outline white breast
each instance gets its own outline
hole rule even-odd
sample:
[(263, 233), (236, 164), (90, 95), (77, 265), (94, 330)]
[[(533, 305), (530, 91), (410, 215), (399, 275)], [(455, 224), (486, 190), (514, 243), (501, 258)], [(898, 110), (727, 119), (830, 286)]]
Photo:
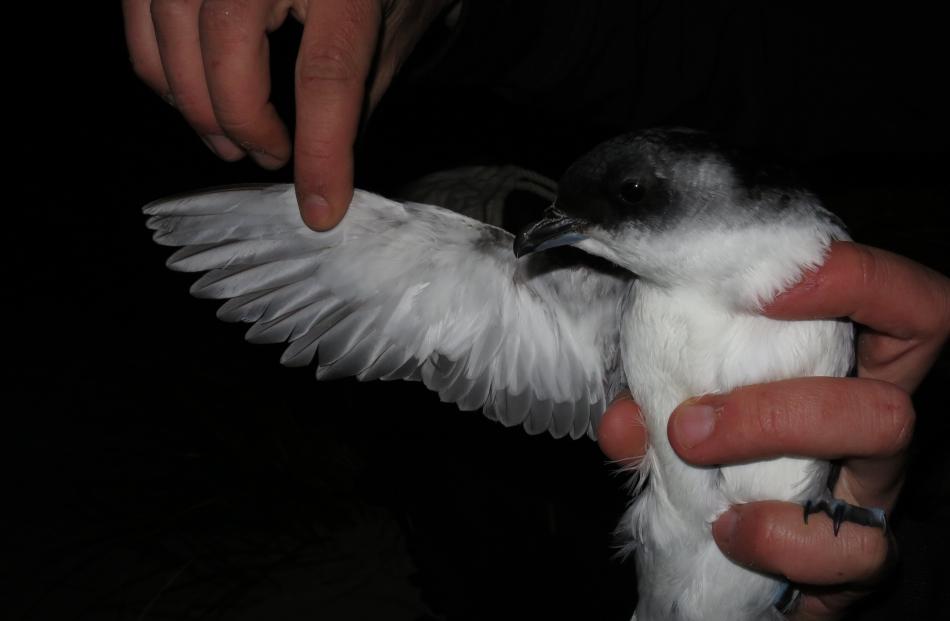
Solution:
[(712, 540), (708, 525), (731, 504), (768, 499), (799, 501), (818, 496), (827, 479), (827, 463), (788, 458), (726, 468), (699, 468), (687, 465), (673, 452), (667, 437), (667, 422), (674, 408), (688, 398), (704, 394), (727, 392), (739, 386), (804, 376), (845, 376), (852, 360), (852, 328), (848, 322), (830, 321), (778, 322), (755, 314), (732, 311), (715, 297), (689, 290), (665, 290), (638, 280), (631, 303), (625, 308), (622, 327), (625, 371), (634, 396), (643, 411), (651, 445), (640, 471), (649, 481), (624, 520), (637, 548), (640, 600), (636, 619), (755, 619), (772, 617), (771, 602), (780, 583), (731, 564), (719, 551)]

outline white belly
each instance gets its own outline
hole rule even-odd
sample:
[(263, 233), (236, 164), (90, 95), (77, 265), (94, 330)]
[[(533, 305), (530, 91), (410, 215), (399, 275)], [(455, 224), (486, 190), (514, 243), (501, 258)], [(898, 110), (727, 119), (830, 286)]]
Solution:
[(711, 538), (710, 523), (731, 504), (768, 499), (799, 501), (820, 496), (827, 479), (828, 464), (811, 460), (786, 458), (739, 466), (699, 468), (687, 465), (673, 451), (667, 439), (667, 421), (674, 408), (689, 397), (729, 391), (739, 386), (803, 376), (843, 376), (849, 371), (852, 357), (852, 329), (850, 323), (835, 321), (779, 322), (756, 315), (730, 311), (712, 298), (688, 291), (664, 291), (639, 281), (623, 316), (624, 370), (634, 398), (642, 408), (651, 444), (640, 471), (648, 478), (643, 491), (624, 518), (636, 548), (640, 599), (635, 619), (767, 619), (776, 616), (771, 606), (782, 583), (739, 567), (724, 557)]

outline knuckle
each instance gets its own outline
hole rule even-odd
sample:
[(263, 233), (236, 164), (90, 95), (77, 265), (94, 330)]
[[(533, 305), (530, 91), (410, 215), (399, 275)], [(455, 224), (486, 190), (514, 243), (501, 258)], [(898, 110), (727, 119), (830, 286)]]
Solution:
[(762, 388), (746, 392), (749, 401), (745, 406), (751, 408), (755, 415), (747, 418), (753, 427), (752, 431), (762, 438), (767, 438), (771, 443), (776, 442), (780, 443), (788, 439), (793, 432), (795, 425), (787, 404), (777, 401), (767, 389)]
[(244, 31), (242, 24), (245, 24), (250, 13), (249, 3), (245, 0), (204, 0), (201, 5), (199, 13), (199, 19), (200, 29), (213, 34), (232, 33)]
[(226, 134), (238, 142), (253, 141), (251, 136), (256, 133), (259, 127), (258, 119), (254, 114), (243, 108), (226, 108), (222, 109), (216, 109), (216, 119)]
[(876, 287), (880, 277), (880, 272), (881, 266), (875, 254), (868, 249), (862, 246), (855, 246), (858, 273), (860, 276), (860, 284), (865, 288), (872, 288)]
[(327, 82), (351, 82), (358, 79), (357, 66), (352, 51), (345, 46), (329, 44), (315, 44), (301, 50), (297, 68), (297, 79), (300, 87), (306, 87)]
[(312, 136), (305, 140), (298, 140), (295, 146), (296, 148), (295, 155), (297, 159), (303, 161), (318, 162), (332, 160), (338, 156), (340, 149), (336, 144), (331, 141), (321, 138)]
[(891, 288), (891, 284), (900, 280), (900, 273), (890, 256), (870, 247), (859, 245), (853, 245), (857, 252), (857, 272), (859, 280), (855, 283), (865, 291), (871, 292), (886, 291)]

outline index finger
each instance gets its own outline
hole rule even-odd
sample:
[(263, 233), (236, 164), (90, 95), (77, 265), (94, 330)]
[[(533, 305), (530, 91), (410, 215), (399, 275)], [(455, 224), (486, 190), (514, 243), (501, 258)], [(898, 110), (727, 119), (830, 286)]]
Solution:
[(380, 29), (381, 17), (379, 3), (374, 0), (319, 0), (309, 4), (296, 69), (296, 100), (297, 118), (295, 148), (295, 179), (297, 195), (302, 217), (307, 225), (318, 230), (325, 230), (337, 225), (347, 208), (353, 192), (353, 168), (352, 149), (363, 107), (365, 84), (370, 71)]
[(807, 272), (798, 283), (766, 305), (763, 311), (767, 316), (778, 319), (811, 319), (847, 317), (876, 331), (900, 339), (911, 339), (943, 334), (945, 339), (950, 322), (950, 281), (944, 276), (922, 265), (887, 251), (850, 242), (833, 242), (825, 263), (817, 270)]
[(911, 393), (923, 379), (950, 333), (950, 280), (938, 273), (901, 256), (879, 249), (846, 242), (834, 242), (824, 264), (816, 270), (805, 274), (801, 281), (765, 307), (765, 315), (779, 319), (807, 319), (847, 317), (870, 328), (860, 334), (858, 346), (858, 376), (890, 381)]

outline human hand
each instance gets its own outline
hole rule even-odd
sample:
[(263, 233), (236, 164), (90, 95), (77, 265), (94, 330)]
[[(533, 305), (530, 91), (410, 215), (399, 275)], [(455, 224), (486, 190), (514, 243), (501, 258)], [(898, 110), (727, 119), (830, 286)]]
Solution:
[[(840, 460), (841, 471), (832, 493), (851, 504), (892, 510), (903, 482), (905, 451), (913, 433), (914, 413), (909, 396), (923, 379), (950, 334), (950, 279), (907, 259), (879, 249), (843, 242), (834, 244), (825, 264), (764, 308), (765, 315), (784, 320), (848, 317), (864, 326), (857, 343), (857, 378), (802, 378), (740, 388), (723, 395), (711, 395), (682, 403), (672, 414), (667, 430), (672, 446), (684, 460), (697, 465), (736, 463), (790, 455)], [(804, 525), (801, 505), (767, 500), (733, 507), (713, 523), (713, 535), (723, 552), (738, 563), (763, 572), (781, 575), (802, 586), (803, 596), (791, 619), (835, 619), (882, 576), (894, 555), (894, 541), (873, 528), (843, 528), (835, 538), (828, 517), (816, 514)], [(636, 404), (626, 395), (609, 407), (599, 428), (599, 443), (607, 456), (623, 464), (644, 454), (648, 440)]]
[(292, 152), (288, 132), (269, 100), (270, 91), (268, 33), (277, 29), (290, 13), (305, 25), (295, 71), (296, 121), (294, 148), (294, 174), (301, 215), (308, 226), (321, 231), (334, 227), (344, 215), (352, 196), (353, 169), (352, 147), (364, 107), (371, 112), (430, 23), (452, 0), (194, 0), (122, 0), (126, 36), (134, 71), (145, 83), (176, 107), (214, 153), (228, 161), (240, 160), (247, 152), (263, 168), (276, 169), (286, 164)]

